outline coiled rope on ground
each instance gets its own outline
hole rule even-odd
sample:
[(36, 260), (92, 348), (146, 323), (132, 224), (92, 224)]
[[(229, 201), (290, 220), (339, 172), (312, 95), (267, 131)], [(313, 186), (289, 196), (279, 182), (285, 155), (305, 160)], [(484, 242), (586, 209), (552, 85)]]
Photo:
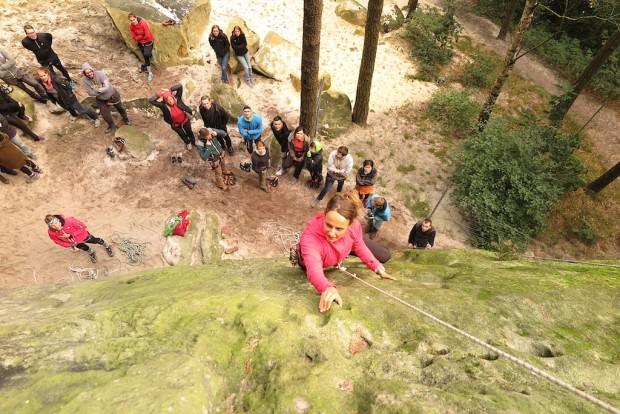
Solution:
[(115, 232), (110, 235), (110, 240), (116, 247), (116, 248), (127, 256), (130, 265), (137, 265), (142, 263), (145, 259), (146, 254), (148, 247), (152, 244), (149, 242), (143, 242), (139, 240), (130, 238), (119, 232)]
[(282, 225), (274, 221), (269, 221), (263, 224), (264, 232), (268, 234), (273, 242), (281, 247), (287, 253), (294, 249), (299, 242), (301, 232), (288, 226)]

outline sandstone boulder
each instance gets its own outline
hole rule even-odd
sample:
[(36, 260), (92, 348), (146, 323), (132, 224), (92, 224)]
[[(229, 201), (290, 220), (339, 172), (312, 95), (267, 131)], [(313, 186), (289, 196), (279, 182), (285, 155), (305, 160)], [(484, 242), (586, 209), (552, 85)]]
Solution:
[(274, 32), (270, 31), (265, 37), (263, 44), (259, 49), (252, 57), (252, 65), (254, 69), (268, 77), (281, 81), (289, 79), (291, 73), (300, 73), (301, 57), (301, 49)]
[(125, 143), (122, 150), (119, 155), (123, 159), (128, 159), (140, 161), (144, 161), (152, 155), (155, 150), (155, 146), (150, 136), (142, 132), (134, 126), (128, 126), (126, 125), (119, 128), (115, 131), (115, 137), (120, 137), (124, 139)]
[[(166, 241), (162, 250), (162, 254), (167, 263), (172, 266), (185, 265), (195, 265), (212, 263), (219, 261), (222, 250), (218, 241), (218, 221), (215, 216), (196, 211), (191, 211), (189, 215), (192, 221), (191, 225), (187, 229), (185, 236), (174, 235), (166, 237)], [(173, 213), (165, 222), (165, 226), (170, 225), (177, 216), (178, 213)]]
[(366, 23), (367, 9), (355, 0), (344, 0), (338, 4), (335, 10), (335, 14), (344, 20), (352, 24), (360, 26), (365, 26)]
[[(234, 26), (239, 26), (245, 35), (250, 56), (254, 56), (258, 50), (260, 45), (260, 36), (246, 26), (247, 25), (245, 21), (239, 17), (234, 17), (229, 23), (225, 33), (230, 40)], [(231, 71), (231, 73), (243, 72), (243, 67), (239, 62), (231, 47), (230, 59), (228, 64)]]
[(60, 127), (55, 133), (61, 138), (72, 136), (82, 132), (85, 130), (85, 126), (78, 122), (71, 122), (73, 123), (68, 123)]
[[(114, 24), (120, 33), (123, 40), (138, 57), (142, 60), (142, 55), (135, 42), (130, 35), (129, 28), (128, 13), (132, 12), (146, 20), (155, 39), (153, 61), (157, 64), (164, 67), (179, 65), (202, 64), (199, 47), (204, 33), (209, 30), (209, 19), (211, 8), (211, 0), (163, 0), (149, 3), (138, 0), (105, 0), (106, 9)], [(167, 19), (175, 19), (178, 23), (172, 26), (163, 26), (161, 22)]]
[(333, 138), (345, 132), (351, 125), (352, 107), (349, 97), (344, 93), (331, 90), (321, 93), (321, 103), (319, 117), (319, 129), (320, 135), (325, 136), (329, 138)]
[(243, 99), (232, 86), (222, 83), (218, 77), (212, 79), (212, 84), (210, 92), (210, 97), (230, 114), (229, 121), (230, 124), (236, 124), (237, 118), (243, 114), (243, 108), (246, 104)]
[(400, 9), (397, 5), (390, 2), (386, 2), (383, 8), (381, 19), (381, 23), (382, 29), (385, 33), (393, 31), (399, 29), (404, 23), (405, 17)]
[[(318, 77), (320, 83), (321, 79), (325, 80), (324, 81), (323, 91), (330, 89), (331, 85), (331, 76), (325, 69), (320, 69)], [(301, 92), (301, 73), (290, 73), (290, 79), (292, 84), (296, 91)]]
[(25, 108), (25, 113), (31, 117), (32, 117), (33, 121), (31, 126), (36, 124), (36, 115), (34, 109), (34, 102), (30, 96), (26, 92), (21, 89), (16, 87), (12, 87), (13, 91), (8, 95), (16, 101), (21, 103)]

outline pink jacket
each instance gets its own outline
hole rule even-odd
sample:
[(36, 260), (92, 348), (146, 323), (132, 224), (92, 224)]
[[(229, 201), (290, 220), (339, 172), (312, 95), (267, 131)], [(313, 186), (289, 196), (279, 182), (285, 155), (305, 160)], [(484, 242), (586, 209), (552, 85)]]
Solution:
[[(74, 246), (82, 242), (87, 238), (89, 234), (87, 231), (86, 225), (74, 217), (65, 217), (61, 215), (65, 222), (61, 229), (59, 230), (48, 229), (48, 235), (52, 241), (61, 246), (67, 248)], [(60, 238), (64, 233), (73, 236), (68, 238)]]
[(320, 294), (329, 287), (334, 285), (325, 276), (323, 269), (336, 265), (342, 261), (353, 251), (373, 272), (380, 264), (367, 247), (363, 240), (363, 232), (360, 224), (356, 219), (350, 226), (343, 237), (332, 243), (327, 240), (323, 229), (324, 213), (320, 212), (308, 222), (308, 223), (300, 238), (301, 256), (301, 262), (306, 268), (307, 277)]

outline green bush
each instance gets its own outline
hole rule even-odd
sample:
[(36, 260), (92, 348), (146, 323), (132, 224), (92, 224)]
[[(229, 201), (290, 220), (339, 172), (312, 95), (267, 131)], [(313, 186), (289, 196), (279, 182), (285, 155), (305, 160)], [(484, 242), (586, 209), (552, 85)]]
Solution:
[(460, 28), (454, 17), (454, 3), (449, 1), (444, 14), (434, 7), (420, 6), (406, 27), (404, 37), (411, 41), (412, 55), (420, 61), (420, 68), (416, 78), (426, 81), (436, 81), (438, 77), (438, 70), (449, 63), (454, 55), (454, 45), (457, 41)]
[(598, 241), (600, 237), (598, 232), (596, 228), (585, 218), (581, 218), (576, 224), (570, 227), (569, 232), (578, 239), (587, 245), (591, 245)]
[(474, 126), (476, 117), (480, 109), (476, 103), (471, 101), (470, 97), (471, 93), (467, 90), (459, 91), (449, 88), (441, 88), (434, 93), (426, 113), (426, 118), (438, 123), (443, 132), (458, 136), (469, 134)]
[(506, 240), (510, 240), (518, 248), (524, 248), (529, 238), (545, 224), (547, 214), (561, 194), (579, 187), (582, 183), (580, 176), (582, 169), (580, 162), (573, 154), (579, 143), (579, 137), (575, 135), (564, 135), (551, 128), (530, 123), (517, 130), (501, 120), (492, 120), (483, 132), (474, 134), (467, 138), (463, 147), (456, 155), (457, 165), (452, 178), (455, 184), (454, 199), (472, 225), (472, 241), (475, 246), (488, 249), (501, 245)]
[(461, 80), (464, 85), (474, 86), (484, 88), (490, 88), (495, 81), (499, 65), (496, 61), (486, 56), (482, 53), (476, 50), (471, 57), (471, 61), (465, 66)]

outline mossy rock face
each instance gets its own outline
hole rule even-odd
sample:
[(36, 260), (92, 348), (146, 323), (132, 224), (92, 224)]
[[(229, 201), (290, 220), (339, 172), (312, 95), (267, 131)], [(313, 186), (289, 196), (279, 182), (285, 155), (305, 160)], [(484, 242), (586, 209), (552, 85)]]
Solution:
[[(324, 82), (323, 91), (329, 90), (331, 87), (331, 76), (325, 69), (320, 69), (318, 77), (319, 83), (323, 78)], [(291, 82), (296, 91), (301, 92), (301, 77), (300, 73), (294, 73), (296, 74), (291, 73), (290, 76)]]
[(151, 138), (148, 134), (142, 132), (137, 127), (124, 125), (115, 131), (115, 137), (120, 137), (124, 139), (125, 143), (123, 148), (121, 154), (134, 160), (141, 161), (147, 160), (152, 155), (155, 150), (155, 146)]
[(319, 115), (319, 127), (320, 135), (325, 136), (329, 138), (333, 138), (345, 132), (351, 125), (352, 107), (349, 97), (344, 93), (331, 90), (321, 93), (321, 103)]
[(352, 0), (344, 0), (339, 3), (335, 10), (335, 14), (344, 20), (352, 24), (360, 26), (365, 26), (366, 22), (367, 12), (366, 8), (356, 1)]
[(210, 92), (210, 97), (230, 114), (229, 120), (229, 124), (236, 124), (238, 117), (243, 114), (243, 108), (246, 104), (243, 99), (232, 86), (223, 83), (219, 80), (219, 76), (212, 79), (212, 84)]
[[(248, 28), (246, 22), (238, 16), (232, 19), (229, 23), (225, 33), (230, 40), (234, 27), (239, 26), (243, 32), (246, 38), (248, 51), (252, 57), (258, 51), (260, 44), (260, 38), (258, 34), (252, 30)], [(243, 67), (240, 63), (231, 47), (230, 50), (230, 57), (228, 65), (232, 73), (238, 73), (243, 71)]]
[(398, 29), (403, 26), (405, 17), (401, 10), (397, 5), (390, 2), (386, 2), (383, 8), (383, 12), (381, 18), (381, 23), (382, 31), (386, 32), (390, 32)]
[[(599, 408), (444, 328), (346, 274), (329, 269), (326, 276), (336, 284), (344, 303), (321, 315), (318, 311), (319, 296), (301, 270), (284, 259), (224, 260), (205, 266), (178, 266), (66, 285), (38, 286), (2, 292), (0, 299), (0, 341), (3, 345), (0, 361), (2, 412), (12, 413), (73, 412), (80, 413), (238, 412), (387, 413), (440, 412), (599, 413)], [(382, 281), (356, 258), (348, 258), (344, 264), (358, 277), (519, 358), (615, 406), (620, 406), (618, 338), (620, 331), (617, 303), (620, 281), (616, 269), (595, 266), (529, 261), (496, 261), (493, 254), (471, 250), (435, 250), (422, 252), (398, 251), (386, 266), (397, 281)]]
[(301, 72), (301, 49), (289, 41), (274, 32), (270, 31), (265, 37), (262, 45), (256, 53), (252, 57), (252, 64), (253, 68), (268, 77), (281, 81), (289, 79), (292, 73), (296, 74)]
[[(129, 27), (128, 13), (132, 12), (146, 21), (154, 37), (154, 53), (153, 62), (158, 65), (164, 67), (179, 65), (202, 64), (199, 47), (204, 33), (210, 29), (209, 20), (211, 5), (210, 0), (165, 0), (158, 3), (149, 3), (138, 0), (105, 0), (106, 9), (127, 46), (137, 55), (139, 59), (143, 59), (142, 54), (130, 34)], [(171, 18), (172, 14), (168, 11), (173, 9), (180, 21), (174, 26), (162, 26), (161, 21)]]
[(56, 133), (60, 138), (71, 136), (84, 132), (85, 127), (82, 123), (76, 122), (70, 122), (57, 129)]
[(12, 86), (13, 91), (8, 95), (16, 101), (21, 103), (25, 108), (25, 113), (30, 116), (34, 120), (28, 125), (32, 126), (36, 125), (36, 117), (34, 109), (35, 104), (33, 100), (26, 92), (19, 88)]
[[(145, 110), (149, 110), (156, 113), (159, 111), (154, 111), (155, 107), (149, 102), (148, 98), (136, 98), (129, 100), (122, 100), (123, 105), (126, 110), (135, 109)], [(95, 97), (90, 96), (85, 98), (81, 102), (83, 105), (95, 111), (100, 111), (96, 101)], [(110, 106), (111, 112), (118, 112), (114, 106)]]

